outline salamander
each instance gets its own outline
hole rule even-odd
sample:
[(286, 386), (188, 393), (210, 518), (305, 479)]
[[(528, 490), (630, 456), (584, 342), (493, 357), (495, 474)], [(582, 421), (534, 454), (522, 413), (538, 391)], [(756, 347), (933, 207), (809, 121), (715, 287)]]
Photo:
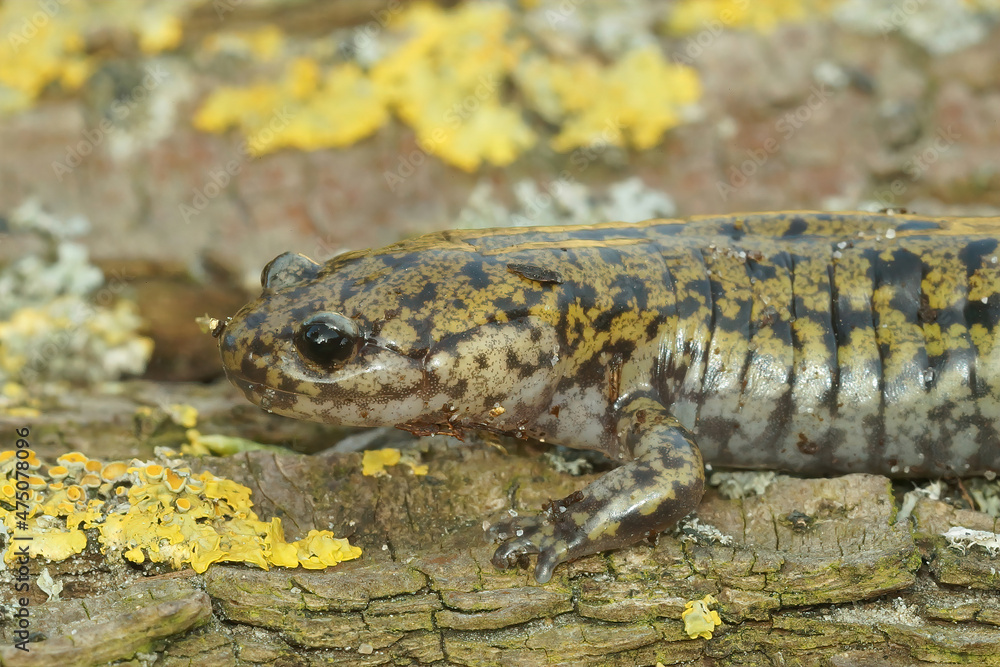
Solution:
[(697, 507), (704, 489), (704, 460), (725, 467), (770, 468), (808, 475), (867, 472), (897, 477), (969, 476), (1000, 472), (1000, 218), (946, 218), (864, 213), (780, 212), (576, 226), (447, 231), (420, 236), (382, 248), (344, 253), (322, 264), (290, 252), (276, 257), (262, 272), (263, 293), (224, 324), (219, 343), (225, 372), (254, 404), (293, 417), (354, 426), (392, 425), (417, 433), (455, 435), (477, 429), (601, 452), (620, 465), (535, 516), (516, 516), (497, 525), (494, 565), (506, 569), (536, 553), (535, 579), (544, 584), (560, 562), (631, 544), (669, 527)]

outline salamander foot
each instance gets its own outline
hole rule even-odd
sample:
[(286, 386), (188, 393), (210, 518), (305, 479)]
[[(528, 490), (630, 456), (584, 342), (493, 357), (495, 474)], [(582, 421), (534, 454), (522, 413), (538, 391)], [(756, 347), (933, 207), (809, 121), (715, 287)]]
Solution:
[(490, 533), (494, 541), (501, 543), (495, 552), (491, 562), (499, 569), (508, 569), (528, 565), (528, 555), (539, 554), (533, 575), (537, 582), (543, 584), (549, 582), (556, 566), (570, 558), (570, 546), (573, 530), (567, 526), (563, 526), (546, 511), (536, 516), (517, 516), (503, 521), (491, 528)]

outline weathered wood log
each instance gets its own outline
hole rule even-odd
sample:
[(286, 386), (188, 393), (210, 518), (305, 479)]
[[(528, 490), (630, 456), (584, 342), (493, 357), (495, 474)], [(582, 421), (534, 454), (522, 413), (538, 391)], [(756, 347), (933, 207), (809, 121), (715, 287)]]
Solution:
[[(215, 564), (203, 575), (124, 565), (120, 554), (101, 555), (96, 548), (47, 568), (65, 587), (59, 602), (33, 592), (30, 652), (11, 648), (13, 623), (4, 623), (3, 665), (96, 665), (125, 660), (132, 664), (177, 665), (423, 664), (456, 665), (549, 664), (580, 665), (687, 664), (710, 665), (906, 665), (926, 663), (1000, 664), (1000, 561), (978, 546), (959, 552), (939, 535), (953, 525), (995, 531), (993, 518), (926, 498), (917, 502), (912, 518), (896, 519), (899, 507), (888, 479), (864, 474), (821, 480), (778, 476), (763, 494), (729, 501), (710, 489), (696, 517), (732, 540), (711, 542), (697, 527), (661, 536), (657, 542), (564, 564), (548, 586), (535, 585), (529, 570), (494, 570), (482, 522), (502, 517), (509, 507), (528, 512), (583, 485), (587, 480), (557, 471), (542, 445), (508, 442), (509, 453), (482, 443), (449, 448), (441, 438), (419, 442), (429, 474), (417, 477), (405, 466), (393, 466), (383, 478), (361, 475), (361, 454), (255, 452), (191, 462), (250, 486), (259, 516), (281, 516), (290, 539), (314, 529), (330, 529), (364, 548), (361, 558), (323, 571), (275, 569), (265, 571), (241, 565)], [(60, 441), (129, 441), (129, 400), (117, 397), (106, 406), (103, 435), (95, 420), (77, 434), (63, 412), (57, 429)], [(690, 639), (680, 618), (686, 601), (714, 594), (723, 622), (711, 639)], [(219, 429), (229, 404), (210, 389), (196, 388), (189, 397)], [(53, 422), (43, 416), (34, 427), (55, 448)], [(8, 570), (0, 587), (4, 604), (13, 603), (13, 583)], [(149, 396), (155, 386), (139, 384), (127, 396)], [(132, 452), (146, 456), (148, 441), (131, 440)], [(292, 421), (274, 420), (276, 431), (302, 428)]]

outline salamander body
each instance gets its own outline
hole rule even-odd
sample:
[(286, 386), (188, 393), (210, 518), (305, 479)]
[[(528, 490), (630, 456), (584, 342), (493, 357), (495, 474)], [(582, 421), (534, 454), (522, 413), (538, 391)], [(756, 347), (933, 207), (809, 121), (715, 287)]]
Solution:
[(622, 465), (534, 517), (517, 517), (498, 527), (497, 567), (510, 567), (526, 554), (539, 553), (535, 579), (546, 582), (559, 562), (629, 544), (668, 527), (696, 507), (704, 487), (703, 459), (720, 466), (776, 469), (807, 474), (869, 472), (901, 477), (967, 476), (1000, 471), (1000, 219), (844, 213), (786, 212), (582, 226), (452, 231), (425, 235), (379, 249), (345, 253), (322, 265), (289, 252), (273, 260), (262, 273), (263, 294), (226, 323), (219, 342), (226, 374), (255, 404), (288, 416), (355, 426), (394, 425), (423, 435), (480, 429), (602, 452)]

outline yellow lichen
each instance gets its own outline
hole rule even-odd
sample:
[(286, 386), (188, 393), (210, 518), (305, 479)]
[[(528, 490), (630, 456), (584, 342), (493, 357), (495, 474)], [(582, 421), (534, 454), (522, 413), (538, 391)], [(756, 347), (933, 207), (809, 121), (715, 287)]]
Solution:
[[(317, 58), (300, 57), (290, 63), (281, 81), (219, 89), (207, 98), (195, 117), (195, 127), (213, 133), (236, 127), (247, 137), (248, 151), (257, 155), (285, 148), (309, 149), (346, 146), (370, 135), (387, 122), (391, 112), (414, 130), (420, 149), (464, 170), (473, 171), (485, 163), (501, 166), (509, 164), (538, 142), (521, 103), (563, 129), (552, 141), (554, 149), (565, 152), (598, 140), (642, 150), (656, 145), (666, 131), (684, 121), (684, 109), (700, 98), (700, 85), (693, 68), (667, 63), (656, 48), (637, 49), (609, 66), (579, 55), (565, 62), (544, 55), (509, 8), (499, 3), (466, 3), (450, 9), (416, 1), (390, 18), (380, 43), (386, 54), (365, 69), (354, 63), (337, 63), (324, 69)], [(523, 94), (511, 95), (507, 89), (514, 82)]]
[(368, 450), (364, 452), (362, 463), (362, 474), (365, 476), (382, 476), (387, 475), (385, 468), (389, 466), (393, 466), (399, 463), (402, 455), (398, 449), (388, 448), (376, 450)]
[(4, 34), (5, 47), (0, 50), (0, 115), (29, 108), (48, 86), (56, 84), (67, 90), (77, 90), (101, 64), (98, 56), (88, 54), (87, 37), (94, 33), (111, 30), (133, 33), (141, 50), (147, 54), (154, 54), (177, 47), (182, 39), (182, 23), (180, 17), (200, 0), (175, 0), (169, 3), (152, 0), (106, 0), (98, 3), (56, 2), (39, 2), (35, 0), (7, 0), (0, 4), (0, 34)]
[(182, 492), (186, 484), (186, 478), (168, 469), (163, 478), (164, 483), (169, 491), (176, 494)]
[[(21, 541), (20, 546), (27, 546), (29, 556), (35, 558), (42, 556), (52, 561), (60, 561), (82, 552), (87, 546), (87, 537), (82, 530), (48, 531), (44, 532), (40, 530), (29, 530), (19, 532), (19, 537), (31, 538)], [(8, 558), (6, 562), (10, 563), (14, 559)], [(14, 551), (9, 548), (8, 552)]]
[(93, 473), (87, 473), (80, 477), (79, 480), (80, 485), (85, 488), (99, 488), (102, 482), (99, 476)]
[(37, 418), (43, 413), (37, 408), (26, 406), (13, 406), (11, 407), (3, 408), (2, 413), (11, 418)]
[(696, 33), (705, 30), (714, 30), (718, 26), (730, 28), (746, 28), (766, 32), (781, 23), (801, 21), (811, 16), (818, 17), (827, 15), (840, 0), (725, 0), (680, 0), (673, 5), (667, 25), (668, 32), (677, 35)]
[(408, 466), (414, 475), (420, 476), (428, 474), (428, 466), (419, 462), (419, 453), (412, 451), (402, 453), (397, 449), (386, 448), (375, 450), (364, 451), (362, 463), (362, 474), (366, 476), (383, 476), (388, 475), (384, 468), (400, 464)]
[(143, 471), (147, 479), (147, 480), (154, 481), (158, 480), (163, 477), (164, 467), (158, 464), (151, 464), (146, 466)]
[(61, 12), (40, 12), (38, 3), (31, 0), (11, 0), (0, 6), (0, 33), (7, 36), (6, 48), (0, 49), (0, 113), (20, 110), (29, 107), (47, 85), (58, 82), (71, 89), (93, 66), (78, 47), (75, 27), (60, 19)]
[(265, 552), (273, 564), (284, 567), (295, 567), (299, 564), (298, 551), (295, 545), (290, 544), (285, 541), (281, 518), (274, 517), (266, 527)]
[(494, 3), (469, 3), (448, 12), (432, 4), (416, 3), (389, 25), (391, 29), (411, 35), (400, 47), (372, 67), (371, 79), (402, 120), (414, 128), (420, 148), (468, 171), (476, 169), (483, 161), (502, 166), (508, 164), (537, 140), (524, 120), (519, 107), (504, 104), (501, 98), (503, 84), (525, 49), (526, 42), (509, 36), (512, 17), (508, 8)]
[(302, 566), (308, 569), (321, 569), (331, 564), (345, 560), (349, 560), (359, 557), (361, 553), (361, 548), (350, 545), (346, 539), (333, 537), (328, 531), (310, 530), (306, 537), (295, 544), (299, 561)]
[(540, 108), (546, 110), (548, 119), (562, 124), (562, 130), (552, 141), (553, 148), (564, 152), (596, 142), (645, 150), (654, 146), (661, 140), (663, 133), (682, 122), (682, 110), (698, 101), (701, 95), (701, 85), (695, 71), (689, 67), (667, 62), (657, 48), (647, 47), (632, 51), (616, 63), (608, 67), (591, 60), (568, 64), (545, 59), (530, 60), (523, 65), (519, 77), (526, 91)]
[[(12, 418), (38, 417), (41, 413), (37, 406), (40, 402), (38, 397), (30, 395), (24, 385), (17, 382), (5, 381), (0, 388), (0, 412)], [(5, 364), (5, 355), (0, 355), (0, 365)], [(17, 363), (19, 367), (22, 362), (19, 360)]]
[(220, 132), (232, 127), (238, 128), (248, 137), (247, 149), (250, 154), (258, 156), (284, 148), (308, 149), (349, 145), (371, 134), (388, 120), (388, 110), (372, 84), (353, 63), (334, 67), (323, 77), (316, 62), (307, 58), (299, 58), (290, 64), (287, 76), (277, 84), (260, 84), (246, 88), (224, 87), (216, 91), (204, 104), (194, 118), (194, 127), (209, 132)]
[(417, 476), (422, 476), (427, 475), (429, 470), (427, 464), (421, 464), (419, 460), (420, 456), (419, 452), (414, 450), (410, 450), (402, 453), (401, 452), (400, 463), (409, 467), (412, 473)]
[(56, 480), (61, 480), (69, 474), (69, 470), (64, 466), (60, 465), (50, 466), (48, 470), (48, 475), (51, 479)]
[(90, 458), (80, 452), (71, 452), (57, 457), (57, 463), (68, 468), (70, 470), (75, 472), (83, 469), (84, 465)]
[(113, 482), (121, 478), (127, 471), (128, 466), (123, 462), (111, 462), (104, 466), (101, 472), (102, 479), (109, 482)]
[(198, 414), (197, 409), (193, 406), (185, 404), (172, 404), (166, 407), (166, 411), (174, 423), (186, 428), (192, 428), (197, 424)]
[(175, 48), (180, 44), (182, 37), (182, 25), (179, 17), (171, 15), (162, 16), (154, 15), (142, 21), (137, 27), (140, 49), (147, 54), (154, 54)]
[(711, 595), (706, 595), (704, 598), (687, 602), (681, 616), (685, 624), (685, 632), (693, 639), (699, 637), (706, 639), (711, 639), (715, 628), (723, 623), (717, 611), (709, 609), (709, 606), (717, 604), (717, 600)]
[(86, 491), (81, 485), (72, 485), (66, 488), (66, 500), (73, 504), (82, 501), (86, 498)]
[[(27, 510), (15, 511), (14, 503), (0, 501), (0, 518), (9, 536), (29, 537), (29, 556), (58, 561), (85, 550), (88, 545), (86, 530), (96, 530), (96, 545), (109, 557), (116, 552), (133, 563), (168, 563), (177, 569), (186, 565), (201, 573), (212, 563), (223, 561), (248, 563), (268, 570), (269, 566), (320, 568), (358, 557), (362, 551), (327, 531), (314, 531), (298, 542), (286, 543), (279, 519), (263, 522), (253, 513), (250, 488), (205, 472), (195, 475), (187, 467), (140, 461), (103, 463), (75, 453), (59, 457), (59, 465), (50, 467), (63, 481), (54, 481), (46, 475), (20, 475), (29, 498)], [(15, 462), (31, 460), (33, 453), (14, 454), (0, 452), (0, 470), (5, 470), (7, 483), (0, 485), (0, 496), (15, 497), (18, 471)], [(15, 559), (15, 546), (9, 542), (3, 559), (9, 564)], [(96, 473), (85, 471), (88, 466), (102, 471), (111, 480), (103, 483)]]

